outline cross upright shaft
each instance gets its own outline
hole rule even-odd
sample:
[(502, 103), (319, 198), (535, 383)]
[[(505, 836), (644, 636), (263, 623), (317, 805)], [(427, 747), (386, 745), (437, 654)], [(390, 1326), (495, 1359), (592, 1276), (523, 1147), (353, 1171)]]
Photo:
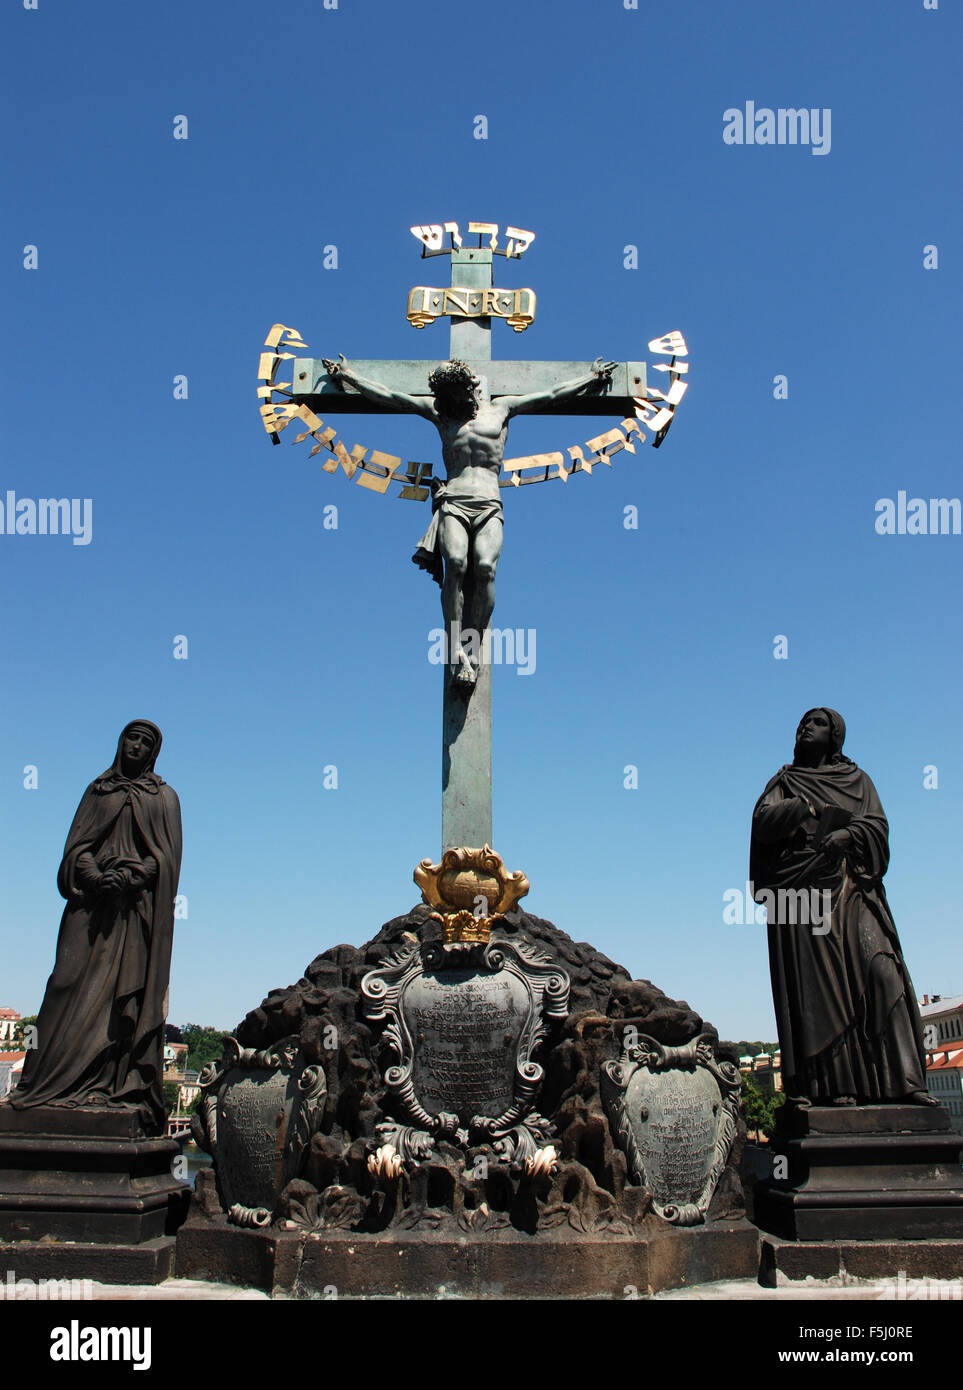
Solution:
[[(464, 361), (473, 365), (491, 361), (491, 317), (467, 318), (452, 317), (450, 327), (450, 359)], [(462, 248), (451, 250), (451, 286), (478, 289), (491, 288), (493, 283), (492, 252), (489, 248)]]
[[(493, 826), (492, 791), (492, 697), (491, 664), (483, 659), (470, 698), (457, 694), (445, 670), (443, 705), (442, 850), (460, 847), (480, 848), (492, 844)], [(480, 364), (491, 361), (491, 318), (452, 318), (450, 329), (450, 359), (471, 362), (476, 373)], [(492, 253), (489, 248), (462, 248), (451, 251), (451, 284), (474, 288), (489, 288), (492, 284)]]

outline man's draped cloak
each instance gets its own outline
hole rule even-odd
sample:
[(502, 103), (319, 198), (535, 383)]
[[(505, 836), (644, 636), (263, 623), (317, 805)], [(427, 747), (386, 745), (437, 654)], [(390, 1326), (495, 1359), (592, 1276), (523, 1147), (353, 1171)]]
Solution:
[[(864, 1102), (895, 1100), (925, 1088), (925, 1059), (919, 1010), (882, 883), (889, 861), (888, 824), (871, 779), (848, 759), (840, 758), (817, 768), (786, 764), (768, 783), (753, 812), (750, 871), (754, 892), (788, 890), (829, 890), (832, 906), (830, 930), (821, 935), (810, 925), (770, 921), (768, 932), (771, 975), (786, 1093), (823, 1101), (851, 1095)], [(852, 845), (843, 861), (834, 865), (814, 844), (816, 825), (809, 807), (819, 812), (826, 803), (848, 812)]]
[[(71, 826), (58, 876), (58, 889), (67, 902), (61, 923), (55, 961), (37, 1022), (37, 1047), (28, 1051), (21, 1082), (8, 1101), (15, 1109), (43, 1105), (125, 1105), (139, 1109), (146, 1132), (160, 1132), (164, 1127), (163, 1066), (165, 1007), (172, 949), (174, 910), (182, 848), (179, 800), (174, 791), (149, 769), (130, 780), (120, 772), (122, 733), (114, 765), (86, 789)], [(105, 894), (94, 891), (102, 872), (117, 867), (133, 872), (144, 885)], [(149, 766), (153, 766), (161, 742), (159, 729)]]

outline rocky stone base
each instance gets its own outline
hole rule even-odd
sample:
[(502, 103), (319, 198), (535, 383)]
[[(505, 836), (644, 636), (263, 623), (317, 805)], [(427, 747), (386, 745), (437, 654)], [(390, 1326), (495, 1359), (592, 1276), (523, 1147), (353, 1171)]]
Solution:
[(756, 1278), (759, 1262), (759, 1234), (746, 1220), (722, 1221), (698, 1228), (672, 1229), (652, 1216), (631, 1237), (590, 1236), (565, 1229), (528, 1236), (512, 1229), (454, 1239), (448, 1233), (392, 1232), (390, 1237), (335, 1231), (314, 1232), (240, 1229), (221, 1218), (192, 1220), (177, 1234), (177, 1277), (223, 1281), (266, 1290), (274, 1295), (303, 1298), (510, 1299), (631, 1299), (710, 1280)]
[[(442, 1142), (405, 1178), (400, 1190), (379, 1190), (367, 1169), (368, 1156), (379, 1142), (377, 1124), (393, 1117), (383, 1077), (397, 1059), (380, 1026), (366, 1022), (360, 985), (368, 971), (380, 967), (401, 947), (438, 940), (441, 929), (425, 905), (389, 922), (364, 947), (336, 946), (316, 958), (296, 985), (273, 990), (235, 1029), (240, 1046), (264, 1050), (294, 1035), (308, 1064), (325, 1068), (326, 1091), (323, 1114), (298, 1177), (286, 1185), (272, 1213), (273, 1229), (291, 1225), (308, 1232), (375, 1235), (383, 1231), (445, 1234), (457, 1246), (464, 1233), (501, 1228), (527, 1234), (563, 1227), (577, 1235), (633, 1238), (650, 1205), (650, 1194), (632, 1181), (623, 1152), (615, 1142), (599, 1089), (602, 1066), (619, 1057), (630, 1040), (649, 1035), (665, 1046), (682, 1046), (701, 1035), (718, 1046), (717, 1033), (686, 1002), (672, 999), (647, 980), (637, 980), (587, 942), (576, 942), (550, 922), (517, 909), (500, 919), (491, 940), (534, 948), (565, 972), (571, 983), (568, 1018), (554, 1025), (536, 1057), (545, 1070), (535, 1106), (547, 1118), (558, 1161), (550, 1181), (530, 1188), (513, 1176), (490, 1145), (459, 1151)], [(743, 1219), (745, 1205), (737, 1171), (745, 1127), (741, 1126), (707, 1214), (709, 1223)], [(231, 1206), (222, 1190), (220, 1200), (201, 1183), (196, 1201), (212, 1215)], [(197, 1118), (194, 1138), (205, 1148), (208, 1140)]]

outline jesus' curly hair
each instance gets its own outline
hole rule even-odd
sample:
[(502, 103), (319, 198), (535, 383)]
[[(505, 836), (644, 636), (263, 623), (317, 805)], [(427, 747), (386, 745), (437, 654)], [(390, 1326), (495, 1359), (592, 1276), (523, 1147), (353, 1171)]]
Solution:
[(453, 360), (433, 370), (428, 379), (429, 389), (435, 398), (448, 398), (453, 395), (471, 394), (471, 389), (476, 379), (474, 374), (465, 362), (458, 360)]

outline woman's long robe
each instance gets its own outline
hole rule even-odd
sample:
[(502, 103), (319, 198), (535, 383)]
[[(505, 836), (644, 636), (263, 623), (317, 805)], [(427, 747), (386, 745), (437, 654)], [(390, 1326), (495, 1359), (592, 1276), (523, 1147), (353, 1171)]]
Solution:
[[(919, 1010), (882, 883), (889, 861), (888, 825), (871, 779), (849, 760), (841, 757), (818, 768), (786, 765), (770, 781), (754, 809), (749, 872), (755, 892), (804, 889), (831, 893), (830, 927), (771, 922), (768, 929), (771, 975), (786, 1093), (824, 1102), (850, 1095), (863, 1102), (893, 1101), (925, 1088), (925, 1059)], [(826, 802), (848, 813), (852, 845), (841, 862), (835, 863), (817, 848), (811, 805), (819, 812)]]
[[(70, 828), (57, 884), (67, 903), (61, 922), (55, 962), (37, 1021), (37, 1047), (28, 1052), (21, 1082), (8, 1101), (15, 1109), (43, 1105), (116, 1105), (137, 1108), (147, 1133), (162, 1132), (166, 1114), (163, 1095), (164, 1014), (172, 951), (174, 908), (181, 858), (180, 808), (176, 793), (150, 770), (131, 780), (120, 772), (120, 742), (114, 766), (87, 788)], [(123, 869), (135, 882), (124, 890), (104, 893), (96, 887), (103, 872), (112, 866)]]

